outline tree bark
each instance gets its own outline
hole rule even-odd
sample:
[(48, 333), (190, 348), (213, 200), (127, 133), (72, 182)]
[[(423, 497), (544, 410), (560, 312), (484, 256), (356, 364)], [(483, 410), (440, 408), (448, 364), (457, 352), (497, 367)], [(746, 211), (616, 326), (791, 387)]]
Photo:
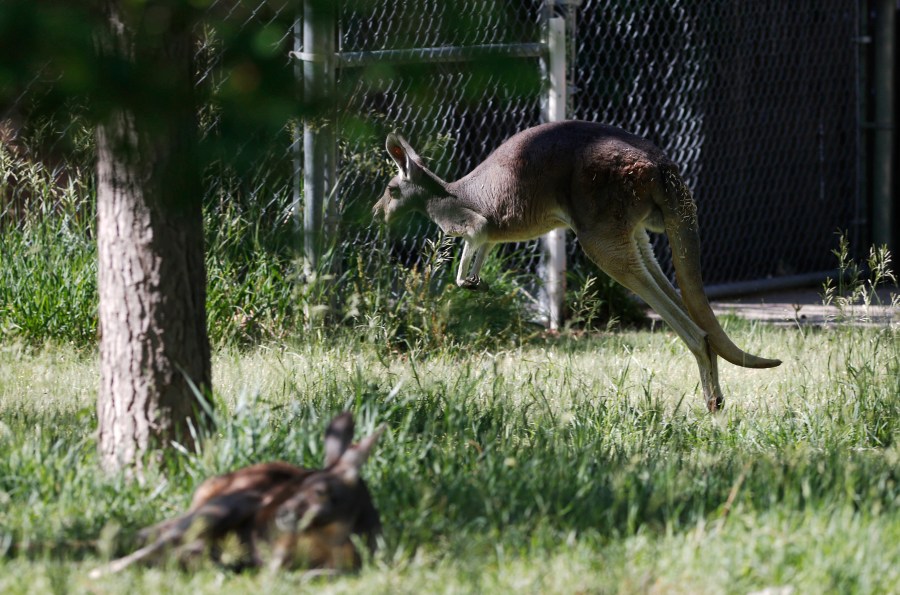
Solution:
[[(106, 3), (110, 28), (98, 43), (102, 57), (125, 66), (121, 87), (111, 86), (112, 107), (97, 130), (98, 172), (97, 207), (98, 212), (99, 304), (101, 383), (98, 400), (99, 447), (102, 466), (109, 471), (130, 470), (140, 473), (144, 452), (173, 440), (190, 445), (189, 425), (206, 426), (209, 402), (203, 403), (211, 384), (210, 352), (206, 326), (206, 279), (204, 259), (200, 174), (197, 170), (197, 126), (194, 94), (192, 26), (188, 19), (169, 13), (171, 28), (162, 35), (143, 32), (141, 15), (126, 14), (119, 2)], [(143, 6), (162, 10), (172, 6), (150, 2)]]

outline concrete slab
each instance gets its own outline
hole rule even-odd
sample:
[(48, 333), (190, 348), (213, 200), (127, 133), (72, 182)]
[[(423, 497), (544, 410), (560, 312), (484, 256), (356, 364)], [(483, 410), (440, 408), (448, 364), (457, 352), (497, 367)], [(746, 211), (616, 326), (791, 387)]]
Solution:
[[(892, 302), (900, 292), (897, 288), (886, 288), (878, 291), (871, 301), (868, 307), (858, 304), (841, 309), (837, 305), (824, 306), (820, 289), (811, 288), (751, 295), (734, 298), (710, 300), (714, 311), (718, 315), (730, 314), (750, 320), (754, 320), (780, 326), (815, 325), (820, 326), (837, 322), (854, 324), (883, 326), (900, 325), (900, 301)], [(651, 319), (660, 320), (659, 316), (652, 310), (648, 312)]]

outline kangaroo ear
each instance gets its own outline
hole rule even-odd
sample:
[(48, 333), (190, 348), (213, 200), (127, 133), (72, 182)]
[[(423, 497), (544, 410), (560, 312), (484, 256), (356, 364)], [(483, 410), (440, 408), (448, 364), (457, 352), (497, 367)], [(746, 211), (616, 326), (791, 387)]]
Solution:
[(410, 173), (411, 169), (417, 166), (420, 158), (404, 138), (398, 133), (394, 132), (388, 134), (385, 146), (390, 156), (398, 166), (400, 176), (406, 179), (410, 178)]
[(325, 455), (324, 466), (329, 467), (337, 463), (348, 448), (352, 440), (354, 429), (354, 421), (351, 412), (345, 412), (332, 419), (326, 431), (325, 438)]
[(358, 482), (360, 470), (369, 457), (370, 453), (380, 437), (384, 432), (386, 427), (382, 424), (370, 435), (347, 449), (341, 457), (335, 469), (339, 474), (344, 482), (350, 485), (354, 485)]

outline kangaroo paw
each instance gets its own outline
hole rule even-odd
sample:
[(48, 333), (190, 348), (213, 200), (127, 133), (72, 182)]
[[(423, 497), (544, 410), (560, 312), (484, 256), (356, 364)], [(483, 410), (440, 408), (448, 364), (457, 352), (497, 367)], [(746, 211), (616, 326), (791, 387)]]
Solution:
[(476, 277), (469, 277), (457, 283), (460, 288), (466, 289), (472, 291), (487, 291), (490, 286), (481, 279), (482, 278)]

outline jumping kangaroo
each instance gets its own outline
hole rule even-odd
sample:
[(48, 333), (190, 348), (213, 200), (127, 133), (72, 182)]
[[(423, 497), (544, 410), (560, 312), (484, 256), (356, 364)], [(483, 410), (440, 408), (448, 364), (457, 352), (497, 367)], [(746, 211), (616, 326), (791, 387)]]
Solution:
[(328, 573), (358, 569), (361, 560), (350, 535), (359, 535), (372, 552), (381, 529), (380, 518), (366, 485), (359, 475), (362, 466), (383, 431), (383, 427), (357, 444), (351, 444), (354, 428), (352, 414), (343, 413), (332, 420), (326, 432), (324, 468), (319, 470), (300, 467), (281, 462), (261, 463), (208, 479), (199, 486), (186, 513), (143, 530), (140, 535), (152, 542), (131, 554), (92, 571), (91, 579), (118, 572), (133, 564), (153, 560), (173, 547), (179, 560), (186, 561), (208, 552), (216, 561), (221, 562), (225, 540), (233, 535), (239, 547), (237, 560), (229, 564), (237, 570), (263, 565), (257, 545), (268, 544), (271, 555), (269, 569), (276, 571), (300, 562), (307, 567)]
[[(695, 203), (676, 166), (652, 142), (612, 126), (580, 121), (565, 121), (532, 127), (511, 137), (465, 177), (449, 184), (431, 172), (406, 140), (396, 132), (387, 136), (386, 148), (399, 170), (373, 209), (373, 215), (383, 214), (385, 223), (407, 211), (423, 212), (449, 236), (462, 236), (464, 244), (456, 285), (474, 290), (487, 288), (478, 275), (492, 244), (529, 240), (560, 227), (572, 228), (587, 256), (605, 273), (641, 297), (675, 330), (698, 361), (703, 392), (709, 410), (715, 412), (724, 402), (718, 379), (717, 355), (736, 365), (752, 368), (776, 367), (782, 362), (745, 353), (730, 340), (718, 322), (705, 295), (700, 270), (700, 244)], [(647, 231), (666, 232), (671, 246), (680, 296), (664, 274), (652, 251)]]

